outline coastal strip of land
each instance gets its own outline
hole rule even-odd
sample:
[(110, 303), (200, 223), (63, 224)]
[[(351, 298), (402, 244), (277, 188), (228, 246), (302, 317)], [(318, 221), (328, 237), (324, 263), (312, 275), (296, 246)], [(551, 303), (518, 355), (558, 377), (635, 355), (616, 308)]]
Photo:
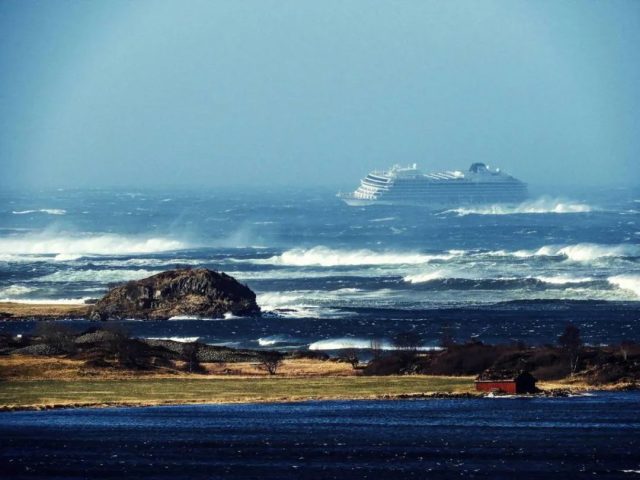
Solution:
[(57, 304), (6, 302), (0, 302), (0, 320), (25, 319), (48, 320), (52, 320), (69, 318), (73, 319), (84, 318), (88, 315), (91, 306), (80, 303), (74, 304)]
[(415, 376), (373, 377), (220, 377), (210, 376), (183, 378), (145, 378), (90, 380), (31, 380), (7, 381), (0, 383), (0, 410), (44, 409), (51, 408), (115, 406), (139, 406), (220, 403), (287, 402), (292, 401), (415, 398), (434, 396), (470, 396), (474, 394), (472, 377), (437, 377)]
[[(474, 376), (409, 375), (367, 376), (357, 375), (347, 364), (309, 359), (289, 359), (283, 363), (277, 376), (258, 370), (252, 362), (238, 362), (231, 371), (218, 364), (204, 364), (207, 374), (193, 374), (174, 370), (143, 372), (86, 368), (81, 361), (60, 357), (37, 357), (12, 355), (4, 357), (0, 363), (0, 411), (19, 410), (37, 410), (58, 408), (173, 405), (232, 403), (285, 402), (320, 400), (354, 400), (420, 398), (467, 398), (483, 395), (474, 389)], [(547, 392), (580, 393), (594, 388), (582, 382), (542, 382), (540, 386)]]

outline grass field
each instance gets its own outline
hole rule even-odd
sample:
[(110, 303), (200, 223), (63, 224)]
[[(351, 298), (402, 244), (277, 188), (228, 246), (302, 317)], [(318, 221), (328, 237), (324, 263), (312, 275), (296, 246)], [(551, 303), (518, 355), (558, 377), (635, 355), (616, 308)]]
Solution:
[(471, 377), (398, 376), (394, 377), (322, 377), (304, 378), (232, 377), (129, 379), (83, 380), (33, 380), (5, 381), (0, 383), (0, 408), (40, 408), (68, 406), (131, 405), (143, 405), (197, 403), (253, 402), (322, 399), (356, 399), (392, 397), (403, 395), (442, 393), (467, 393), (473, 391), (473, 381)]

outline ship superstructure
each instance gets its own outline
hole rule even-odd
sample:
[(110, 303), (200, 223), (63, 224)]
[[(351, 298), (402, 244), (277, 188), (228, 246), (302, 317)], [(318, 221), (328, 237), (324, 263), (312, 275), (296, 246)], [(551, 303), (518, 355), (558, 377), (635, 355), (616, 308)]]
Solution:
[(362, 206), (377, 204), (388, 205), (420, 205), (436, 209), (467, 205), (506, 203), (520, 203), (528, 197), (527, 184), (497, 169), (491, 169), (483, 163), (473, 163), (467, 172), (459, 171), (449, 171), (434, 173), (422, 173), (415, 164), (405, 167), (396, 165), (387, 171), (373, 171), (363, 178), (359, 187), (351, 193), (337, 195), (349, 205)]

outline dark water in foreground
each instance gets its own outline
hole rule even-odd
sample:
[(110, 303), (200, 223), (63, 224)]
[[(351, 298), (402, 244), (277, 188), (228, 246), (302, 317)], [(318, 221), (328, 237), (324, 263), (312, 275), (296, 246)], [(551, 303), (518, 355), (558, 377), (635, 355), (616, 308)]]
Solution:
[(140, 408), (81, 409), (38, 412), (0, 413), (0, 471), (5, 478), (246, 478), (277, 479), (300, 478), (569, 478), (632, 478), (640, 476), (640, 394), (636, 393), (602, 393), (584, 397), (541, 399), (460, 399), (389, 401), (314, 402), (281, 404), (217, 405)]

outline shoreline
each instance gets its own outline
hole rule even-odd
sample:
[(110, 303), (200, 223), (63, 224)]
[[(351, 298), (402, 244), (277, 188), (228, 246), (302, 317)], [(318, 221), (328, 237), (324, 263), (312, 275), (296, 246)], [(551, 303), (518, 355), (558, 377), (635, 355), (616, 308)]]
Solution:
[(585, 396), (596, 393), (611, 392), (640, 392), (638, 388), (631, 389), (623, 387), (619, 388), (595, 388), (556, 390), (548, 390), (535, 394), (501, 395), (492, 396), (482, 392), (425, 392), (371, 395), (367, 396), (337, 396), (329, 395), (307, 396), (293, 396), (274, 398), (261, 398), (226, 400), (160, 401), (136, 401), (80, 402), (58, 403), (23, 405), (0, 405), (0, 413), (32, 411), (41, 411), (71, 409), (131, 408), (192, 406), (219, 405), (283, 404), (294, 403), (334, 401), (388, 401), (411, 400), (448, 400), (512, 398), (525, 399), (556, 398), (567, 398)]
[[(318, 401), (408, 400), (433, 399), (515, 398), (513, 395), (492, 395), (475, 390), (472, 376), (402, 375), (385, 376), (287, 375), (266, 376), (181, 374), (177, 375), (160, 374), (94, 378), (89, 377), (37, 378), (12, 378), (0, 382), (0, 412), (82, 408), (101, 408), (239, 404), (284, 403)], [(578, 396), (590, 393), (612, 391), (640, 391), (636, 385), (620, 383), (595, 387), (581, 382), (565, 381), (539, 382), (540, 393), (517, 395), (517, 398), (545, 398)]]
[(451, 393), (425, 392), (427, 393), (403, 394), (386, 394), (371, 396), (324, 396), (302, 397), (293, 396), (274, 399), (263, 399), (259, 398), (247, 400), (240, 399), (236, 400), (213, 401), (209, 400), (203, 401), (184, 401), (176, 402), (172, 401), (156, 402), (114, 402), (74, 403), (22, 405), (18, 406), (8, 405), (0, 405), (0, 412), (57, 410), (64, 409), (97, 408), (136, 408), (170, 406), (192, 406), (199, 405), (278, 404), (323, 401), (385, 401), (431, 399), (462, 399), (483, 398), (487, 396), (480, 392), (474, 393)]

